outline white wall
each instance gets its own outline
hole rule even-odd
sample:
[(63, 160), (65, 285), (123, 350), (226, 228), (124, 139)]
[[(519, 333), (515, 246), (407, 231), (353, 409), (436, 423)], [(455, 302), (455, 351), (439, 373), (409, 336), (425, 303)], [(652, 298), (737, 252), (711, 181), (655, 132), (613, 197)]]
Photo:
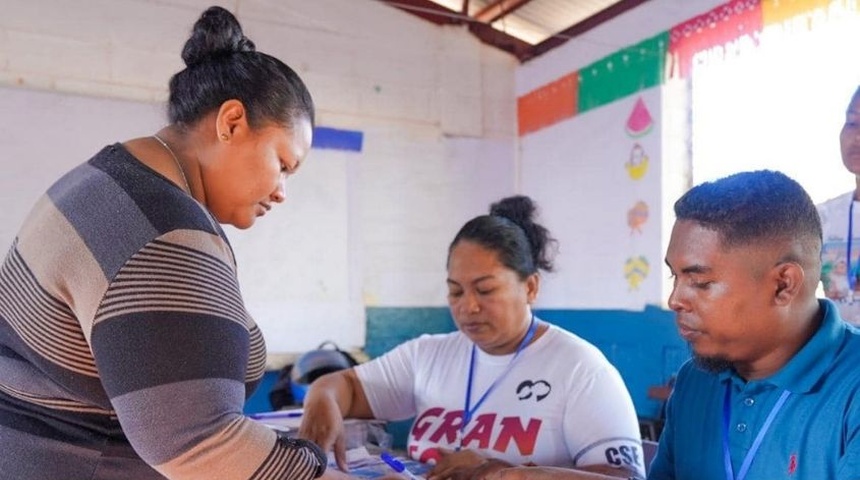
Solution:
[[(249, 308), (263, 328), (272, 351), (303, 351), (328, 338), (348, 348), (364, 344), (364, 306), (436, 306), (444, 304), (444, 258), (448, 242), (465, 219), (484, 212), (490, 202), (515, 191), (515, 58), (481, 43), (460, 27), (439, 27), (374, 0), (232, 0), (219, 3), (237, 13), (248, 36), (264, 51), (287, 61), (306, 80), (318, 107), (318, 125), (363, 131), (365, 148), (358, 154), (313, 151), (311, 156), (333, 162), (305, 181), (331, 182), (346, 191), (333, 208), (348, 210), (347, 225), (327, 233), (345, 237), (346, 250), (332, 253), (338, 265), (345, 265), (338, 277), (313, 282), (315, 272), (297, 271), (290, 266), (307, 264), (307, 253), (284, 246), (261, 245), (261, 238), (280, 239), (321, 233), (314, 225), (271, 222), (256, 233), (230, 231), (240, 268), (240, 279)], [(0, 0), (0, 87), (21, 105), (0, 104), (7, 139), (0, 143), (0, 187), (4, 208), (0, 210), (0, 244), (8, 246), (33, 200), (63, 171), (89, 158), (99, 145), (154, 132), (163, 121), (160, 115), (169, 77), (182, 67), (179, 52), (193, 22), (211, 2), (199, 0)], [(301, 295), (272, 286), (301, 283)], [(278, 248), (277, 262), (262, 253), (267, 248)], [(286, 204), (301, 208), (301, 194)], [(90, 108), (84, 116), (74, 116), (79, 108)]]
[[(543, 307), (573, 309), (640, 309), (648, 305), (662, 305), (669, 289), (663, 257), (672, 221), (671, 202), (688, 186), (689, 142), (687, 106), (684, 81), (673, 81), (659, 87), (638, 92), (521, 138), (518, 166), (521, 178), (521, 191), (534, 197), (541, 203), (547, 226), (559, 240), (558, 274), (547, 277), (538, 305)], [(627, 47), (641, 42), (726, 2), (722, 0), (651, 0), (525, 64), (516, 70), (516, 92), (523, 95)], [(636, 142), (645, 148), (651, 165), (644, 178), (633, 182), (624, 174), (623, 167), (634, 140), (623, 136), (623, 123), (637, 98), (642, 98), (658, 124), (657, 129)], [(626, 213), (637, 200), (646, 201), (650, 217), (640, 233), (634, 232), (626, 225)], [(649, 272), (640, 285), (634, 286), (625, 276), (627, 267), (641, 262), (645, 258)]]
[[(559, 254), (556, 260), (556, 273), (545, 276), (537, 305), (544, 308), (569, 309), (636, 309), (659, 302), (661, 283), (658, 273), (662, 262), (659, 225), (660, 217), (661, 139), (659, 87), (655, 87), (563, 121), (522, 138), (521, 190), (536, 200), (541, 208), (543, 222), (559, 242)], [(646, 134), (633, 138), (625, 132), (625, 124), (629, 114), (641, 100), (656, 121)], [(646, 205), (648, 220), (641, 225), (629, 226), (628, 211), (640, 205)]]

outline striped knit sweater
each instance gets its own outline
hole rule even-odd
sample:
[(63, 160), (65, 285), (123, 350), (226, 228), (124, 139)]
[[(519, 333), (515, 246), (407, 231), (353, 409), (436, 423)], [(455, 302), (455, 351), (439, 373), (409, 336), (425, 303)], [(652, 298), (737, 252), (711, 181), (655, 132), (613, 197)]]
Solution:
[(0, 478), (31, 479), (303, 479), (312, 478), (319, 464), (311, 449), (298, 447), (241, 414), (244, 401), (263, 376), (266, 349), (261, 333), (244, 308), (237, 282), (234, 256), (222, 230), (203, 207), (169, 181), (135, 159), (119, 144), (111, 145), (57, 181), (35, 205), (0, 268), (0, 453)]

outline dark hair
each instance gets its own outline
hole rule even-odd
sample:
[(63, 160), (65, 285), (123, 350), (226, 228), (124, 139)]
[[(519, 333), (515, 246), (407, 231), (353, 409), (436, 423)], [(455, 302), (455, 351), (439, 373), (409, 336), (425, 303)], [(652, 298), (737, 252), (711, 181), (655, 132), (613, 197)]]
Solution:
[(553, 270), (552, 258), (556, 252), (557, 241), (551, 237), (548, 230), (534, 221), (537, 208), (530, 197), (518, 195), (505, 198), (491, 205), (489, 214), (476, 217), (466, 223), (456, 235), (449, 247), (449, 258), (451, 252), (458, 243), (465, 240), (476, 243), (487, 249), (497, 253), (502, 264), (515, 271), (522, 280), (542, 269), (548, 272)]
[(718, 180), (701, 184), (686, 192), (673, 206), (677, 220), (690, 220), (719, 233), (725, 247), (744, 246), (757, 242), (793, 241), (798, 240), (810, 254), (820, 255), (822, 228), (816, 208), (806, 191), (796, 182), (781, 172), (764, 170), (734, 174)]
[(214, 6), (207, 9), (196, 22), (190, 37), (182, 49), (182, 57), (187, 67), (173, 76), (169, 84), (168, 118), (170, 122), (188, 125), (193, 124), (228, 100), (236, 99), (242, 102), (246, 109), (250, 127), (257, 127), (266, 122), (290, 127), (297, 118), (305, 116), (314, 124), (314, 105), (309, 92), (299, 76), (288, 66), (272, 56), (256, 51), (254, 43), (245, 36), (239, 23), (233, 14), (221, 7)]

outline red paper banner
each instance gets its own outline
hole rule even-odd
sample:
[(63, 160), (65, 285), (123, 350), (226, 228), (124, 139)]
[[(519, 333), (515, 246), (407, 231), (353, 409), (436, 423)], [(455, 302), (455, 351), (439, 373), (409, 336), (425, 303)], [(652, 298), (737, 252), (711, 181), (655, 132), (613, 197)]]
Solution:
[(692, 68), (692, 59), (695, 54), (713, 47), (726, 44), (743, 36), (750, 36), (756, 44), (762, 28), (762, 15), (761, 0), (734, 0), (691, 19), (672, 28), (670, 32), (669, 50), (671, 65), (670, 76), (688, 77)]

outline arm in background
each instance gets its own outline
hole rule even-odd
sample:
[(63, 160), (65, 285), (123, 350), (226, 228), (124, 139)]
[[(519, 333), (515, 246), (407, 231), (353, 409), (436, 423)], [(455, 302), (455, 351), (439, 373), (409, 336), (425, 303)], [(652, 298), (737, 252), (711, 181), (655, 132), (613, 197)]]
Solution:
[(615, 474), (607, 474), (590, 472), (582, 470), (574, 470), (557, 467), (515, 467), (501, 470), (500, 470), (486, 477), (485, 480), (615, 480), (619, 478), (623, 478), (633, 480), (639, 480), (643, 477), (637, 476), (620, 475), (620, 471)]

